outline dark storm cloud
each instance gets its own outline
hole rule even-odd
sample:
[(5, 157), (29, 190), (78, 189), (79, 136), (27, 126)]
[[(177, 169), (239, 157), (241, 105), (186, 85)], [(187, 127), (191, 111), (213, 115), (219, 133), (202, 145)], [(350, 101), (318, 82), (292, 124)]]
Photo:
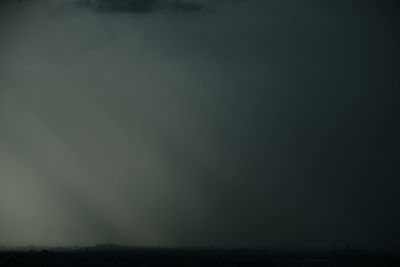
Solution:
[(187, 12), (191, 12), (203, 10), (215, 1), (205, 0), (150, 0), (82, 0), (77, 3), (82, 6), (91, 7), (101, 11), (116, 12), (131, 12), (142, 13), (149, 12), (161, 9), (167, 9), (180, 11)]

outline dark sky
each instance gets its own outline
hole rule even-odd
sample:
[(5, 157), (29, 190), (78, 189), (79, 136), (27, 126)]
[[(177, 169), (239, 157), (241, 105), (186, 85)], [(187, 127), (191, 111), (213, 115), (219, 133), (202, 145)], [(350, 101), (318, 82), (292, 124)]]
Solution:
[(74, 0), (27, 0), (0, 6), (0, 39), (0, 245), (86, 245), (105, 243), (151, 246), (333, 248), (350, 246), (371, 249), (400, 248), (400, 143), (399, 114), (400, 64), (399, 5), (394, 1), (318, 0), (188, 1), (172, 4), (165, 0), (144, 2), (139, 0), (128, 6), (119, 1), (100, 0), (76, 4)]

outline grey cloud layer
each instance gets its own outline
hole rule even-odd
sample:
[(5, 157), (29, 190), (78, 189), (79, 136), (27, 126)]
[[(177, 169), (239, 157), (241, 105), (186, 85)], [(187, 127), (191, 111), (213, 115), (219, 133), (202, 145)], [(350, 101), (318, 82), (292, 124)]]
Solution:
[(200, 16), (171, 16), (159, 11), (149, 16), (130, 16), (116, 12), (102, 13), (79, 8), (64, 0), (26, 1), (1, 18), (0, 71), (0, 243), (80, 245), (106, 242), (160, 246), (213, 246), (339, 247), (349, 241), (353, 246), (373, 247), (393, 247), (398, 244), (400, 219), (398, 211), (400, 178), (399, 167), (398, 89), (400, 82), (399, 35), (395, 35), (397, 11), (388, 4), (381, 5), (374, 1), (269, 0), (249, 2), (242, 5), (226, 5), (222, 12), (207, 12)]

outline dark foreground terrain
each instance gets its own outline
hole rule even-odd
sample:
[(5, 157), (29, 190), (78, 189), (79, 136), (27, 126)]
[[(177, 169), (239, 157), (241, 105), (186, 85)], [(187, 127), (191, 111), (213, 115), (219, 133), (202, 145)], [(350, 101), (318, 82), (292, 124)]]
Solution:
[(125, 248), (109, 246), (99, 246), (92, 248), (64, 249), (61, 248), (53, 249), (24, 249), (6, 250), (0, 251), (0, 267), (17, 266), (88, 266), (144, 266), (257, 266), (329, 266), (333, 267), (340, 266), (400, 266), (400, 258), (394, 253), (386, 253), (374, 254), (357, 251), (344, 251), (309, 253), (281, 252), (269, 252), (265, 250), (225, 250), (203, 249), (155, 249), (133, 248)]

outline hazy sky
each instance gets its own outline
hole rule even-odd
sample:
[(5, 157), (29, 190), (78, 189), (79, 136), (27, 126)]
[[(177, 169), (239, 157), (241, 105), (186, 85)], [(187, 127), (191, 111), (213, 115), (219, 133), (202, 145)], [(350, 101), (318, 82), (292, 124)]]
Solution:
[(104, 0), (101, 9), (95, 1), (79, 6), (72, 0), (28, 0), (1, 6), (0, 33), (0, 245), (86, 245), (105, 243), (153, 246), (276, 247), (305, 248), (342, 248), (348, 241), (353, 247), (372, 248), (400, 248), (400, 171), (399, 112), (400, 66), (398, 8), (396, 1), (310, 0), (197, 1), (195, 9), (189, 1), (177, 6), (161, 0), (146, 8), (111, 6)]

